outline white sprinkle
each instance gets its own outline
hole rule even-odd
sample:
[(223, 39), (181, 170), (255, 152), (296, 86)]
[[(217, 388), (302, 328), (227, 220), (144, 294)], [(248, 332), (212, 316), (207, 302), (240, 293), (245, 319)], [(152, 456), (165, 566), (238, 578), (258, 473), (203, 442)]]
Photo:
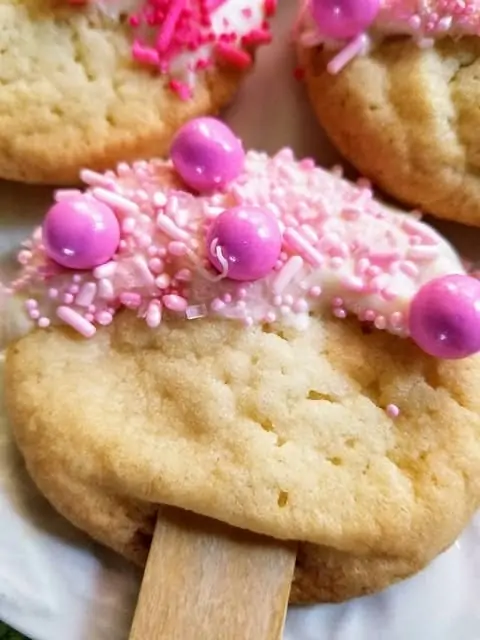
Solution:
[(163, 192), (159, 191), (153, 195), (153, 203), (155, 207), (163, 207), (165, 206), (167, 202), (167, 198), (166, 196)]
[(58, 318), (73, 328), (86, 338), (90, 338), (96, 333), (96, 329), (94, 325), (70, 307), (61, 306), (56, 309), (56, 314)]
[(275, 295), (281, 294), (285, 288), (289, 285), (292, 280), (302, 268), (304, 263), (303, 259), (299, 256), (292, 256), (283, 266), (276, 276), (272, 284), (272, 290)]
[(190, 235), (186, 232), (178, 227), (170, 218), (163, 214), (159, 214), (157, 218), (157, 224), (158, 228), (164, 232), (168, 236), (174, 240), (181, 240), (185, 242), (190, 239)]
[(92, 282), (86, 282), (82, 287), (77, 295), (75, 299), (75, 304), (82, 307), (88, 307), (92, 304), (97, 292), (97, 285)]
[(163, 274), (159, 276), (155, 279), (155, 283), (158, 288), (161, 289), (167, 289), (171, 282), (171, 278), (170, 277), (167, 273), (163, 273)]
[(113, 276), (117, 268), (117, 263), (112, 261), (111, 261), (97, 267), (93, 271), (93, 276), (97, 279), (101, 279)]
[(151, 328), (156, 328), (160, 325), (162, 318), (162, 309), (161, 304), (155, 300), (150, 302), (147, 312), (146, 317), (146, 321), (147, 325)]
[(98, 293), (99, 297), (105, 300), (110, 300), (114, 299), (115, 295), (113, 285), (110, 280), (105, 279), (101, 279), (98, 283)]
[(96, 187), (102, 187), (109, 188), (114, 184), (112, 179), (107, 177), (104, 175), (89, 169), (82, 169), (80, 172), (80, 177), (83, 182), (91, 186)]

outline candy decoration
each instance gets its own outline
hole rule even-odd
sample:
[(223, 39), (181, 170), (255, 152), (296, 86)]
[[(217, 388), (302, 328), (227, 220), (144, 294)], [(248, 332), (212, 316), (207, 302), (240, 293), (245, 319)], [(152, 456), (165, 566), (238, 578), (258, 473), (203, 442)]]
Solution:
[(118, 221), (111, 208), (93, 198), (77, 197), (61, 201), (51, 207), (47, 213), (43, 223), (42, 234), (43, 243), (48, 257), (60, 265), (69, 269), (92, 269), (109, 261), (117, 250), (120, 240), (120, 229)]
[(312, 15), (316, 23), (320, 34), (329, 39), (341, 39), (341, 40), (353, 38), (359, 35), (369, 27), (375, 19), (378, 13), (380, 4), (380, 0), (311, 0), (311, 5)]
[(174, 166), (186, 184), (191, 188), (199, 192), (209, 192), (220, 189), (238, 176), (244, 167), (245, 153), (241, 142), (225, 124), (215, 118), (199, 118), (190, 121), (179, 130), (174, 138), (171, 149), (171, 158)]
[(267, 275), (273, 269), (280, 255), (282, 242), (282, 236), (278, 222), (274, 214), (265, 208), (250, 206), (239, 206), (222, 212), (213, 222), (207, 234), (207, 244), (209, 260), (218, 271), (224, 273), (228, 278), (239, 281), (250, 281), (259, 279)]
[(467, 357), (480, 351), (480, 280), (464, 275), (447, 275), (433, 280), (422, 286), (415, 296), (411, 304), (409, 319), (409, 329), (412, 338), (423, 351), (438, 358), (447, 359), (457, 359)]

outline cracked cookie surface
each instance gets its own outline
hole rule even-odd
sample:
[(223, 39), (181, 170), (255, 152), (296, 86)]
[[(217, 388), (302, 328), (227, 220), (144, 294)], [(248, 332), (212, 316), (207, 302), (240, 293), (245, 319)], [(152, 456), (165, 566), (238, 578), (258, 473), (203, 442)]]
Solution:
[(480, 95), (480, 40), (476, 38), (462, 38), (456, 41), (446, 38), (435, 42), (432, 47), (421, 49), (407, 37), (392, 37), (375, 47), (369, 55), (352, 60), (337, 76), (327, 73), (326, 66), (329, 56), (319, 48), (302, 49), (300, 56), (311, 101), (321, 123), (333, 141), (348, 160), (389, 194), (410, 206), (439, 217), (476, 226), (480, 226), (480, 144), (479, 133), (480, 117), (478, 107)]
[(166, 153), (172, 136), (181, 124), (198, 115), (216, 112), (232, 98), (243, 72), (235, 68), (217, 67), (198, 75), (194, 97), (183, 102), (167, 86), (167, 80), (134, 61), (130, 52), (131, 40), (126, 24), (112, 19), (94, 9), (86, 11), (51, 0), (8, 0), (0, 4), (0, 174), (2, 178), (35, 183), (66, 184), (78, 182), (79, 169), (86, 165), (93, 169), (103, 170), (113, 166), (120, 160), (128, 161), (144, 157), (161, 156)]

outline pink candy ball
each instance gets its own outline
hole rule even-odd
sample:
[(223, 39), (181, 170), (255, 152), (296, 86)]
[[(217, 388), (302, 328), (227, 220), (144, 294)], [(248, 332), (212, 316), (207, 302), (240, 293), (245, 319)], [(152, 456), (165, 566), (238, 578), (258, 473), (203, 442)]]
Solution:
[(173, 141), (170, 153), (174, 167), (187, 185), (198, 192), (210, 192), (223, 187), (237, 177), (243, 169), (245, 157), (245, 153), (241, 142), (227, 126), (217, 119), (205, 117), (192, 120), (179, 129)]
[(113, 211), (106, 205), (96, 200), (83, 197), (78, 197), (59, 202), (52, 206), (45, 216), (42, 229), (42, 237), (47, 255), (54, 261), (64, 267), (79, 270), (92, 269), (109, 261), (117, 250), (120, 240), (120, 229), (118, 221)]
[(359, 35), (367, 29), (374, 21), (378, 13), (380, 5), (380, 0), (311, 0), (312, 15), (317, 25), (320, 34), (329, 39), (349, 39)]
[(273, 269), (280, 255), (282, 242), (282, 235), (275, 215), (267, 209), (253, 206), (239, 206), (222, 212), (214, 221), (208, 231), (206, 239), (209, 259), (215, 268), (221, 272), (223, 268), (221, 261), (217, 258), (216, 250), (220, 252), (228, 265), (227, 277), (233, 280), (242, 281), (251, 281), (259, 279), (267, 275)]
[(415, 296), (411, 304), (409, 316), (409, 330), (412, 338), (422, 350), (431, 355), (443, 359), (455, 359), (464, 358), (480, 351), (480, 281), (469, 276), (461, 275), (449, 275), (432, 280), (423, 286)]

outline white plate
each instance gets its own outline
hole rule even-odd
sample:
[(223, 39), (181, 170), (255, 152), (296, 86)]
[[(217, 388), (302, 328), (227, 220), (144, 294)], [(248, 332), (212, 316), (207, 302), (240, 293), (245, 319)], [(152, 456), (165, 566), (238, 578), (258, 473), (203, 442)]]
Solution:
[[(25, 473), (10, 436), (0, 398), (0, 618), (35, 640), (126, 640), (140, 581), (140, 573), (113, 554), (95, 545), (56, 514), (34, 488)], [(321, 606), (290, 610), (284, 640), (480, 640), (480, 613), (476, 596), (480, 591), (480, 514), (459, 541), (423, 573), (381, 594), (339, 606)], [(302, 88), (292, 79), (293, 60), (287, 46), (287, 28), (293, 17), (295, 2), (283, 0), (277, 27), (276, 45), (262, 51), (255, 74), (244, 86), (234, 107), (228, 115), (229, 122), (243, 137), (247, 146), (272, 152), (283, 146), (293, 146), (299, 156), (314, 156), (324, 164), (330, 164), (338, 159), (320, 132), (305, 101)], [(0, 251), (3, 269), (8, 263), (8, 254), (39, 220), (50, 199), (49, 191), (0, 184)], [(467, 232), (451, 224), (442, 227), (471, 257), (480, 238), (480, 233)]]

